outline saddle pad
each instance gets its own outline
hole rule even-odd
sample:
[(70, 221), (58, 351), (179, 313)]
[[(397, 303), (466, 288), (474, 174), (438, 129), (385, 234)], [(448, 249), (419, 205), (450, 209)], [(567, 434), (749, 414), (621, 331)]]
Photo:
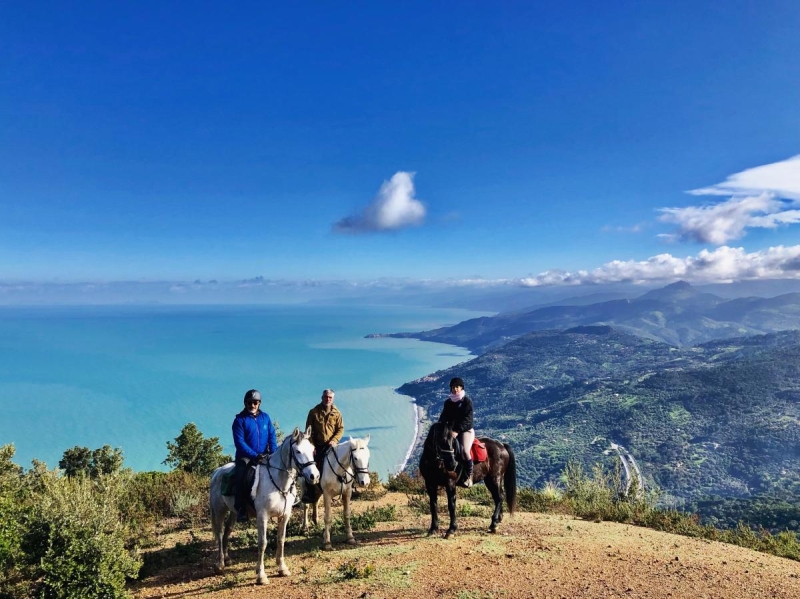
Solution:
[(235, 494), (234, 476), (235, 469), (231, 469), (229, 473), (222, 474), (221, 485), (222, 496), (234, 496)]
[(487, 460), (488, 456), (485, 443), (480, 440), (476, 438), (473, 443), (471, 450), (471, 455), (473, 462), (477, 463)]

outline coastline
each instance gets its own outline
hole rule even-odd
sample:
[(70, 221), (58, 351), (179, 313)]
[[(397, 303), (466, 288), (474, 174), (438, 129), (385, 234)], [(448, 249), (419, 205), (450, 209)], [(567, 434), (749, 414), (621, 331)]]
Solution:
[(399, 474), (405, 470), (417, 444), (421, 441), (422, 427), (422, 422), (426, 415), (425, 409), (416, 403), (416, 398), (412, 397), (410, 399), (413, 405), (414, 425), (415, 426), (413, 439), (400, 466), (394, 474)]

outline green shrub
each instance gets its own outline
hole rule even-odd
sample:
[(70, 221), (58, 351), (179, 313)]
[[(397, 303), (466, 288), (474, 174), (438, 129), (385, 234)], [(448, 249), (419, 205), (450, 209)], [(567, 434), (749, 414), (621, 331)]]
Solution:
[(129, 536), (117, 507), (122, 490), (121, 478), (117, 477), (100, 477), (96, 482), (85, 477), (71, 478), (60, 478), (51, 473), (42, 478), (44, 492), (38, 498), (23, 540), (23, 546), (28, 562), (34, 566), (32, 579), (37, 580), (36, 595), (44, 599), (74, 599), (90, 597), (126, 598), (125, 579), (135, 577), (141, 564), (125, 545)]
[(474, 485), (469, 488), (459, 488), (458, 492), (460, 497), (481, 505), (490, 506), (494, 506), (494, 501), (485, 485)]
[(360, 565), (359, 561), (354, 559), (343, 563), (338, 566), (337, 569), (343, 580), (363, 579), (368, 578), (374, 573), (374, 565), (370, 563), (364, 565)]
[(387, 491), (386, 487), (380, 482), (380, 478), (377, 472), (369, 472), (370, 478), (370, 484), (365, 488), (360, 488), (354, 485), (353, 489), (352, 500), (375, 501), (386, 495)]
[(401, 472), (394, 476), (390, 476), (386, 486), (387, 490), (393, 492), (400, 492), (409, 494), (424, 493), (425, 489), (424, 479), (420, 476), (418, 472), (412, 476), (404, 472)]

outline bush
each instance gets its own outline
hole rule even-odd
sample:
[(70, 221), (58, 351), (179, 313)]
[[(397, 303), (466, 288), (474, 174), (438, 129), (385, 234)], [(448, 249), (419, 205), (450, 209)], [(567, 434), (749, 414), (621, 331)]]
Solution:
[(352, 500), (375, 501), (386, 495), (387, 491), (386, 487), (380, 482), (380, 478), (377, 472), (369, 472), (370, 478), (370, 485), (363, 489), (353, 485)]
[(413, 476), (401, 471), (397, 475), (389, 477), (386, 487), (387, 490), (393, 492), (400, 492), (408, 494), (420, 494), (425, 492), (425, 486), (424, 481), (417, 471)]
[(23, 540), (23, 547), (28, 563), (32, 565), (32, 579), (37, 580), (37, 596), (48, 599), (74, 599), (90, 597), (127, 598), (125, 586), (126, 579), (135, 577), (142, 563), (125, 546), (129, 535), (117, 507), (122, 491), (121, 477), (102, 477), (96, 481), (85, 478), (59, 478), (53, 473), (43, 479), (44, 489), (42, 496), (38, 498)]
[(358, 560), (351, 560), (341, 564), (336, 568), (343, 580), (364, 579), (370, 577), (374, 572), (374, 564), (368, 563), (362, 566)]

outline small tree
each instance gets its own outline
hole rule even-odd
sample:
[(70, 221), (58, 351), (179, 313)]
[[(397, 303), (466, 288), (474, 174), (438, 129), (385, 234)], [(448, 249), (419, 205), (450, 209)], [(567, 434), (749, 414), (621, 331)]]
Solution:
[(123, 461), (123, 454), (120, 448), (112, 448), (108, 445), (105, 445), (101, 448), (95, 449), (92, 453), (92, 461), (90, 473), (93, 479), (102, 474), (110, 474), (118, 472), (122, 469)]
[(174, 442), (167, 442), (168, 455), (163, 463), (177, 470), (200, 475), (210, 475), (215, 468), (231, 460), (231, 457), (222, 453), (223, 449), (217, 437), (205, 438), (194, 423), (188, 423), (183, 428), (179, 436), (175, 438)]
[(86, 447), (76, 446), (64, 452), (58, 465), (65, 473), (70, 478), (80, 475), (89, 475), (92, 461), (92, 453), (90, 449)]
[(112, 448), (109, 444), (92, 451), (86, 447), (76, 446), (65, 451), (59, 463), (59, 467), (70, 478), (78, 475), (82, 475), (96, 478), (102, 475), (112, 474), (121, 470), (123, 463), (123, 454), (121, 448)]

